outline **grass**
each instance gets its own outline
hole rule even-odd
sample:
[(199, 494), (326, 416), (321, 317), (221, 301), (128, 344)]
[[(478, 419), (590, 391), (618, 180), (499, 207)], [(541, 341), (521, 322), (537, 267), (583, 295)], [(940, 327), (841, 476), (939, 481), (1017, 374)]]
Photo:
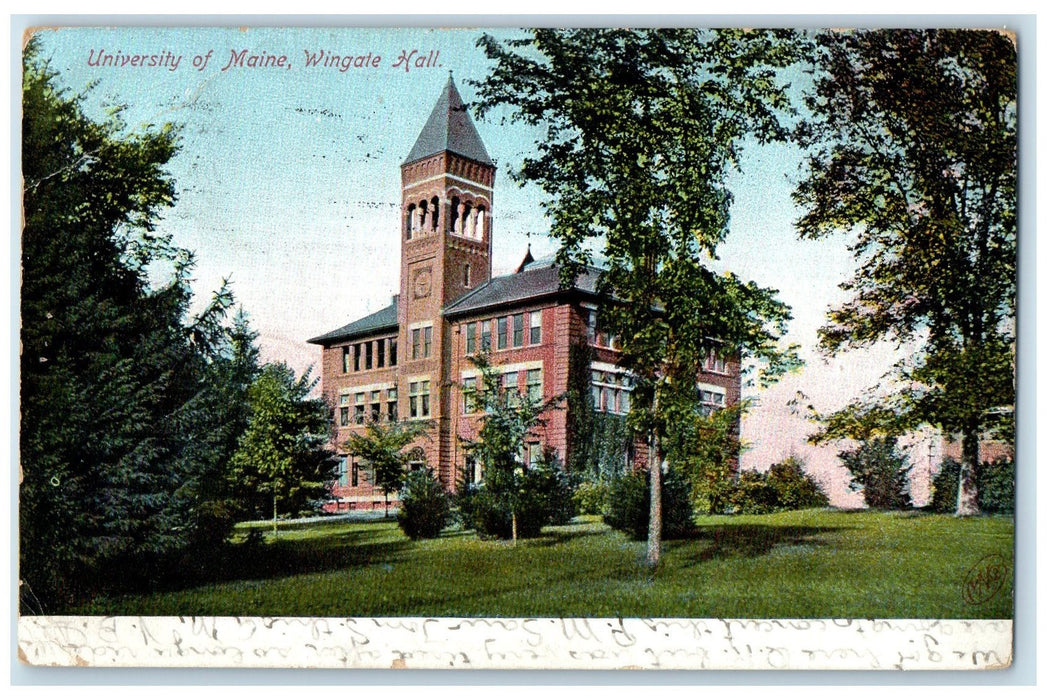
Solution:
[(435, 616), (864, 618), (1011, 618), (1013, 609), (1010, 585), (981, 605), (965, 604), (962, 587), (966, 573), (985, 555), (1000, 555), (1013, 571), (1014, 526), (1011, 518), (988, 517), (964, 519), (918, 513), (886, 513), (809, 510), (758, 516), (700, 517), (697, 538), (666, 542), (662, 562), (654, 577), (643, 566), (645, 543), (632, 542), (593, 518), (578, 518), (569, 526), (547, 528), (542, 537), (517, 544), (478, 540), (471, 532), (447, 531), (437, 540), (410, 542), (392, 522), (329, 522), (281, 532), (279, 539), (253, 548), (232, 545), (224, 558), (196, 563), (192, 574), (209, 582), (184, 589), (99, 598), (76, 614), (242, 616)]

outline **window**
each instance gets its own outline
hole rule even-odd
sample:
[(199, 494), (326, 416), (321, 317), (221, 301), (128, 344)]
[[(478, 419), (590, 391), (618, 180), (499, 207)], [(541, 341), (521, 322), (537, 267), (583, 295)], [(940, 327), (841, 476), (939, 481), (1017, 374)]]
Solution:
[(474, 355), (476, 352), (476, 328), (477, 324), (474, 322), (466, 324), (466, 351), (467, 355)]
[(489, 320), (481, 322), (481, 350), (485, 352), (490, 350), (492, 347), (491, 343), (492, 329), (492, 322)]
[(463, 414), (467, 415), (477, 412), (477, 394), (476, 390), (477, 384), (477, 377), (467, 377), (462, 379)]
[(471, 287), (471, 265), (467, 263), (464, 266), (463, 274), (464, 286), (467, 287)]
[(352, 354), (352, 350), (351, 346), (346, 346), (342, 348), (342, 369), (343, 373), (349, 373), (351, 369)]
[(398, 361), (397, 358), (397, 350), (398, 342), (396, 338), (389, 338), (389, 362), (390, 366), (396, 366)]
[(355, 487), (359, 486), (359, 466), (354, 457), (351, 467), (351, 485)]
[(390, 422), (396, 422), (398, 419), (398, 404), (397, 400), (398, 396), (396, 387), (392, 387), (387, 390), (387, 420)]
[(377, 367), (381, 368), (385, 366), (385, 339), (380, 339), (376, 341), (377, 349)]
[(506, 348), (508, 343), (508, 317), (501, 317), (497, 319), (497, 331), (498, 335), (497, 340), (497, 348), (500, 350)]
[(348, 394), (344, 394), (339, 397), (339, 425), (343, 427), (350, 425), (350, 397)]
[(343, 486), (348, 485), (347, 460), (347, 456), (340, 456), (339, 461), (337, 481), (338, 485)]
[(355, 401), (354, 422), (358, 425), (364, 424), (365, 420), (365, 395), (362, 391), (355, 394)]
[(535, 467), (542, 459), (542, 449), (540, 443), (536, 442), (526, 443), (524, 448), (525, 452), (525, 463), (529, 467)]
[(631, 403), (632, 380), (626, 373), (618, 371), (612, 371), (592, 370), (592, 389), (594, 410), (598, 411), (623, 415), (628, 413)]
[(412, 329), (411, 333), (412, 351), (412, 359), (415, 360), (423, 358), (427, 358), (431, 355), (432, 337), (432, 325)]
[(370, 420), (375, 423), (379, 422), (381, 418), (381, 390), (375, 390), (370, 392)]
[(354, 371), (360, 371), (361, 349), (361, 344), (355, 344), (353, 347), (354, 350), (353, 355), (353, 365)]
[(513, 347), (520, 347), (523, 345), (524, 335), (523, 320), (525, 316), (521, 313), (513, 316), (513, 332), (512, 336), (513, 340)]
[(479, 471), (477, 461), (474, 455), (465, 455), (464, 468), (465, 483), (479, 483), (481, 475)]
[(502, 375), (502, 386), (504, 387), (507, 405), (512, 406), (518, 406), (520, 402), (520, 396), (518, 384), (518, 372), (507, 372)]
[(712, 390), (700, 389), (700, 406), (699, 410), (702, 415), (708, 417), (717, 410), (725, 406), (725, 392), (720, 390)]
[(428, 418), (430, 415), (430, 380), (422, 380), (409, 383), (409, 400), (410, 418), (414, 419), (421, 418)]
[(586, 323), (587, 327), (587, 339), (590, 344), (596, 344), (597, 336), (597, 315), (595, 310), (589, 310), (587, 313)]
[(541, 344), (541, 319), (542, 313), (540, 310), (530, 312), (530, 329), (529, 342), (533, 345)]
[(727, 373), (726, 361), (725, 358), (721, 357), (713, 350), (706, 359), (705, 364), (705, 369), (712, 372), (724, 374)]
[(371, 342), (364, 343), (365, 355), (365, 369), (370, 370), (373, 366), (373, 346)]
[(526, 389), (528, 398), (533, 401), (541, 401), (542, 397), (542, 369), (529, 369), (526, 374)]

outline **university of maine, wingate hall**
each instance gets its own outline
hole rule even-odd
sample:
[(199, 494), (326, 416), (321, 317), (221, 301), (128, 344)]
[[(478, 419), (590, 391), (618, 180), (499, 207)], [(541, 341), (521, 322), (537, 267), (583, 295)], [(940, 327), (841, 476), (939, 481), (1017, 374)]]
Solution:
[[(599, 269), (586, 268), (569, 288), (561, 288), (559, 270), (552, 261), (534, 260), (528, 249), (514, 273), (491, 277), (496, 213), (494, 206), (495, 166), (450, 78), (401, 168), (400, 288), (387, 307), (308, 341), (322, 347), (322, 392), (334, 408), (333, 447), (341, 457), (339, 475), (328, 510), (371, 508), (384, 500), (361, 464), (344, 447), (349, 435), (373, 421), (424, 420), (431, 424), (430, 436), (417, 441), (411, 467), (430, 467), (450, 491), (461, 480), (482, 481), (484, 469), (463, 448), (461, 438), (475, 437), (480, 408), (476, 399), (480, 373), (469, 358), (485, 348), (507, 391), (546, 399), (564, 395), (578, 378), (570, 378), (572, 346), (589, 345), (590, 366), (573, 369), (588, 372), (594, 412), (624, 415), (629, 412), (632, 378), (617, 364), (616, 339), (601, 327), (596, 283)], [(591, 439), (590, 435), (570, 435), (567, 404), (547, 412), (543, 425), (533, 431), (521, 459), (526, 465), (551, 449), (565, 464), (576, 441)], [(703, 406), (712, 409), (736, 403), (740, 397), (740, 371), (735, 360), (711, 356), (699, 378)], [(625, 446), (624, 464), (643, 463), (643, 446)]]

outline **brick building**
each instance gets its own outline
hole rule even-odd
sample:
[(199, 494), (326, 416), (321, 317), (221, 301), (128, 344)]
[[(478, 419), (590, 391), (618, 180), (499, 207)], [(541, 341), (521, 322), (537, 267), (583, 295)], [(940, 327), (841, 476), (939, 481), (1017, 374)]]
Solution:
[[(453, 83), (450, 78), (401, 169), (402, 193), (400, 289), (388, 307), (307, 341), (322, 346), (322, 392), (335, 409), (335, 448), (341, 455), (340, 477), (333, 490), (336, 508), (370, 507), (382, 496), (369, 482), (365, 471), (343, 447), (349, 435), (371, 421), (428, 420), (432, 427), (429, 438), (418, 441), (415, 462), (429, 466), (451, 490), (460, 477), (482, 480), (482, 469), (464, 452), (459, 438), (475, 436), (477, 409), (473, 396), (480, 374), (467, 358), (489, 346), (491, 364), (499, 370), (506, 388), (548, 399), (566, 392), (571, 346), (585, 342), (593, 349), (590, 378), (595, 411), (625, 415), (629, 409), (631, 379), (616, 363), (615, 341), (598, 326), (599, 298), (595, 291), (599, 269), (586, 269), (569, 289), (561, 289), (559, 271), (551, 261), (534, 261), (529, 250), (514, 273), (492, 278), (495, 167)], [(712, 357), (699, 379), (708, 408), (735, 403), (740, 399), (740, 379), (737, 364)], [(553, 410), (528, 446), (524, 459), (533, 459), (550, 447), (565, 461), (569, 449), (567, 410)]]

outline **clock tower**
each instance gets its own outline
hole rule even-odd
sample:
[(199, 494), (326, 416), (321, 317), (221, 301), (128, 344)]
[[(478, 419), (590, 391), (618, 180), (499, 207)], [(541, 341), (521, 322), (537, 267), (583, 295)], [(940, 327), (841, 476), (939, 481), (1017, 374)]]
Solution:
[[(408, 385), (402, 388), (406, 397), (421, 391), (421, 381), (429, 382), (429, 416), (416, 415), (404, 417), (426, 417), (435, 422), (439, 439), (425, 450), (451, 451), (449, 400), (453, 379), (450, 375), (452, 351), (449, 325), (441, 317), (443, 307), (491, 279), (493, 189), (495, 168), (451, 76), (447, 82), (414, 145), (401, 167), (402, 183), (401, 234), (401, 285), (397, 308), (400, 351)], [(432, 452), (427, 455), (430, 466), (450, 463)]]

